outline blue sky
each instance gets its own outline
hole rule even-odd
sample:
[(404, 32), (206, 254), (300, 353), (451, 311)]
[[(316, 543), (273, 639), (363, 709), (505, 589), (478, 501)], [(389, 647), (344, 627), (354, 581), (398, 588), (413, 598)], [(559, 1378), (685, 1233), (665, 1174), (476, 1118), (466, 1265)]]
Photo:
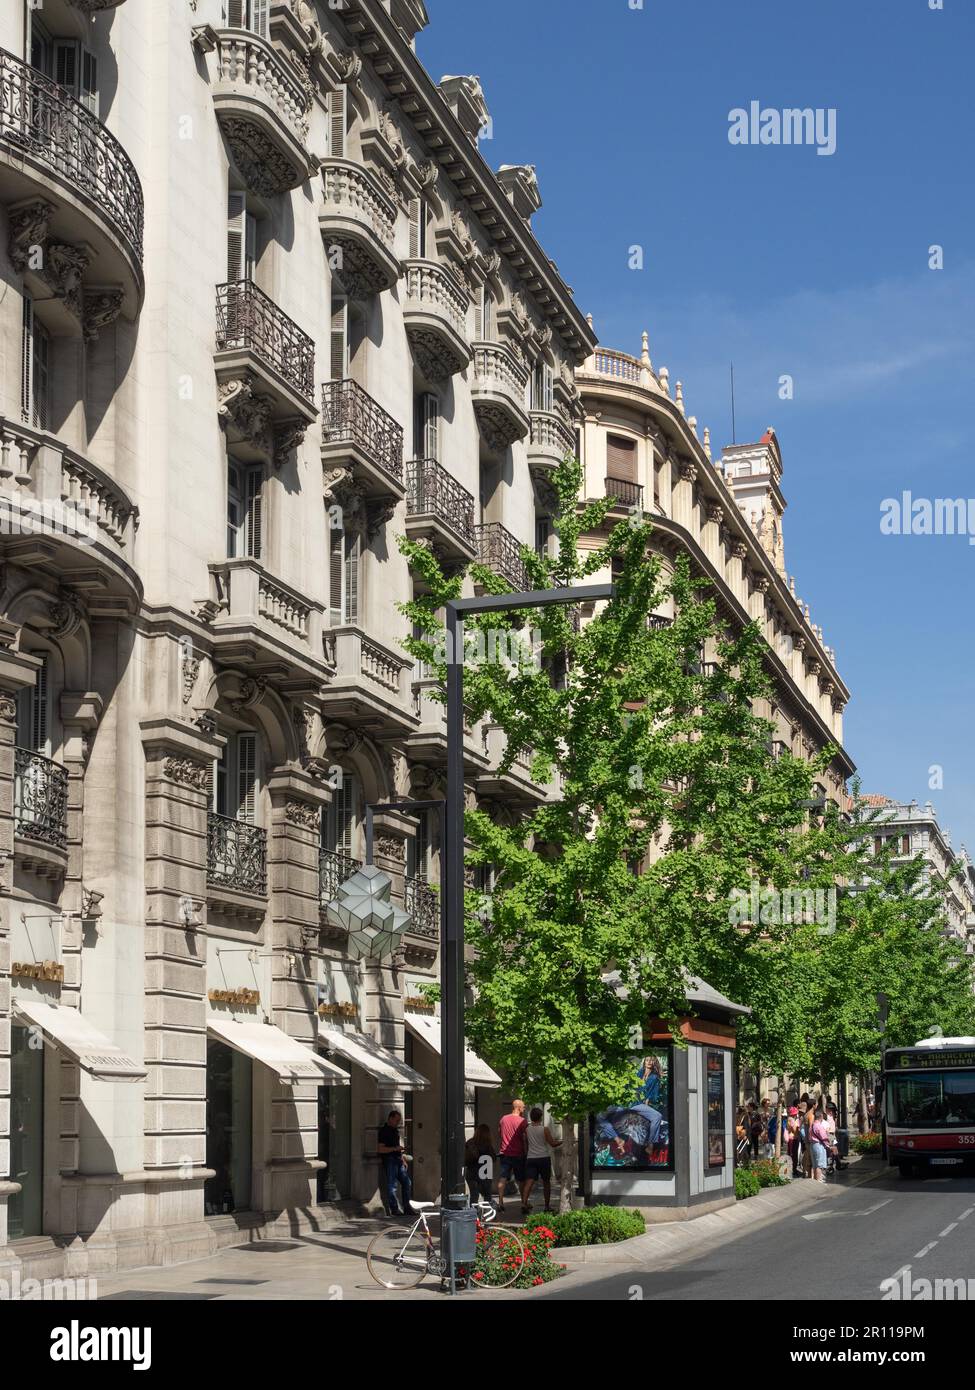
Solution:
[[(917, 497), (975, 497), (970, 438), (975, 328), (975, 184), (973, 180), (975, 3), (951, 0), (933, 12), (927, 0), (646, 0), (638, 11), (627, 0), (426, 0), (432, 24), (418, 39), (419, 54), (433, 75), (477, 73), (493, 117), (493, 139), (481, 147), (490, 164), (535, 163), (544, 204), (533, 225), (607, 345), (636, 353), (646, 327), (654, 363), (683, 382), (686, 405), (718, 445), (731, 441), (729, 362), (735, 360), (739, 443), (775, 426), (784, 453), (786, 563), (852, 690), (844, 737), (868, 790), (933, 802), (954, 839), (975, 853), (972, 608), (975, 549), (964, 536), (882, 536), (880, 502), (907, 489)], [(829, 158), (808, 147), (730, 145), (728, 112), (754, 100), (766, 107), (836, 108), (837, 149)], [(645, 270), (628, 269), (630, 246), (644, 247)], [(794, 377), (794, 400), (778, 399), (781, 375)], [(944, 270), (930, 270), (928, 250), (944, 247)], [(929, 790), (929, 768), (942, 767), (943, 789)]]

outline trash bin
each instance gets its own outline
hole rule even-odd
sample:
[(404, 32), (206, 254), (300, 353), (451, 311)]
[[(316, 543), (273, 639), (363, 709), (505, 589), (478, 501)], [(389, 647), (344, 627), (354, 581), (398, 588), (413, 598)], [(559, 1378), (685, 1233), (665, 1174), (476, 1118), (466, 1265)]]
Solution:
[(461, 1264), (472, 1264), (476, 1257), (477, 1210), (469, 1207), (461, 1209), (442, 1208), (441, 1213), (441, 1232), (444, 1257), (449, 1267)]
[(850, 1147), (850, 1132), (848, 1128), (838, 1128), (836, 1133), (838, 1156), (841, 1160), (848, 1158)]

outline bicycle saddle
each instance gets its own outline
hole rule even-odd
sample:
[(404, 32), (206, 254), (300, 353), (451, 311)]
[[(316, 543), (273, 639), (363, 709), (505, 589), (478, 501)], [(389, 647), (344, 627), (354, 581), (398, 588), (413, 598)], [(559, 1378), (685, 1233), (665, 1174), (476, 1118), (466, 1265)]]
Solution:
[(411, 1200), (410, 1203), (412, 1210), (419, 1212), (433, 1208), (437, 1204), (432, 1201), (419, 1201)]

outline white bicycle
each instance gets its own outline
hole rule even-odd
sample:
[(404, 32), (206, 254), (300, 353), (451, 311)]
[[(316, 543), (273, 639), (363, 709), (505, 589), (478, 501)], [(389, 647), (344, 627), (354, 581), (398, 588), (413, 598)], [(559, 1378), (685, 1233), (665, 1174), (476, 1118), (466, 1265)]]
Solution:
[[(367, 1249), (367, 1267), (374, 1280), (386, 1289), (405, 1289), (416, 1287), (428, 1273), (444, 1282), (450, 1274), (441, 1247), (430, 1231), (428, 1215), (440, 1215), (434, 1203), (411, 1201), (410, 1206), (419, 1217), (408, 1231), (398, 1228), (389, 1228), (376, 1235)], [(504, 1288), (513, 1284), (524, 1266), (524, 1247), (516, 1230), (492, 1224), (496, 1216), (495, 1208), (488, 1202), (478, 1202), (475, 1208), (477, 1212), (476, 1233), (477, 1254), (473, 1265), (459, 1265), (457, 1271), (458, 1283), (469, 1288)]]

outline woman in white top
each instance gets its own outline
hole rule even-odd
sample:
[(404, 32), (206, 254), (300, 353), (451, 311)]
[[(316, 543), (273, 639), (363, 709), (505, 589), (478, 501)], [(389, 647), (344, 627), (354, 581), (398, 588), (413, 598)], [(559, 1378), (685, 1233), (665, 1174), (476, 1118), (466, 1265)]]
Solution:
[(555, 1140), (548, 1128), (543, 1123), (543, 1110), (536, 1105), (530, 1112), (530, 1120), (525, 1133), (526, 1144), (525, 1181), (522, 1187), (522, 1212), (524, 1216), (531, 1212), (530, 1198), (536, 1179), (542, 1179), (546, 1213), (551, 1210), (551, 1180), (552, 1162), (549, 1150), (561, 1146), (561, 1140)]

